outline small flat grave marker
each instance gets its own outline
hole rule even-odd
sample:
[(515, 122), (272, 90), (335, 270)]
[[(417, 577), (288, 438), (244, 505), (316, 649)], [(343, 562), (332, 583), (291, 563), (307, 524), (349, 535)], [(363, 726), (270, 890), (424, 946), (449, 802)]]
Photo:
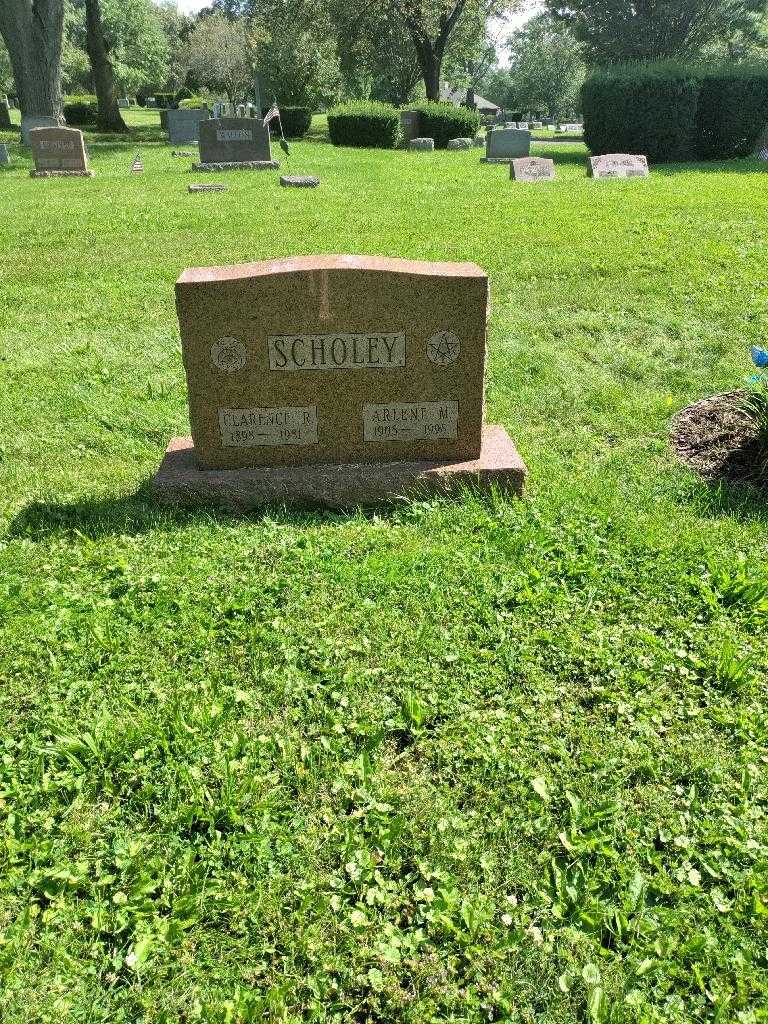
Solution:
[(229, 190), (229, 186), (225, 184), (213, 183), (193, 183), (188, 186), (188, 191), (191, 193), (208, 192), (221, 192)]
[(320, 180), (318, 177), (310, 176), (289, 176), (285, 175), (280, 177), (280, 182), (281, 186), (303, 188), (315, 188), (320, 186)]
[(510, 176), (512, 180), (526, 182), (535, 182), (545, 180), (555, 180), (554, 160), (537, 157), (524, 157), (511, 160)]
[(643, 155), (616, 153), (589, 157), (588, 170), (589, 176), (595, 178), (615, 178), (648, 177), (649, 173), (647, 158)]

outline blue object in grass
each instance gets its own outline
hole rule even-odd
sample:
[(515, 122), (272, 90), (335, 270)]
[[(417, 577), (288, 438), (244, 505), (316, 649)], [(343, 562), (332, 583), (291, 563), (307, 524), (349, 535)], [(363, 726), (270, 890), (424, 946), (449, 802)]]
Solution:
[(768, 350), (755, 346), (751, 346), (751, 355), (753, 363), (759, 368), (762, 369), (768, 367)]

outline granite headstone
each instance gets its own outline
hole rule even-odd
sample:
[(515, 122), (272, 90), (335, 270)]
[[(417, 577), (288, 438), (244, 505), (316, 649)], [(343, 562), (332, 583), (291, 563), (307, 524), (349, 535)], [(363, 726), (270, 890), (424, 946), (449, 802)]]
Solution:
[(647, 177), (649, 173), (647, 158), (643, 155), (618, 153), (590, 156), (588, 164), (588, 173), (591, 178), (614, 178)]
[(511, 160), (510, 176), (514, 181), (533, 182), (555, 179), (555, 172), (554, 161), (550, 159), (537, 157), (523, 157)]
[(207, 107), (189, 109), (167, 110), (165, 119), (170, 143), (175, 145), (199, 141), (199, 126), (201, 121), (207, 120), (210, 116)]
[(70, 176), (85, 177), (92, 176), (93, 172), (89, 169), (82, 131), (76, 128), (58, 127), (41, 127), (32, 129), (29, 134), (35, 168), (30, 172), (32, 177)]
[(367, 504), (420, 490), (451, 490), (461, 482), (520, 493), (526, 470), (503, 428), (483, 426), (488, 280), (484, 271), (472, 263), (431, 263), (363, 256), (306, 256), (235, 266), (185, 270), (175, 285), (193, 437), (173, 439), (153, 486), (164, 500), (219, 499), (246, 505), (273, 499), (288, 501), (312, 500), (331, 505)]
[(530, 155), (530, 132), (513, 129), (495, 128), (486, 134), (486, 155), (481, 158), (481, 162), (490, 163), (508, 163), (515, 158)]
[(269, 128), (265, 127), (261, 119), (251, 118), (223, 118), (201, 121), (199, 143), (200, 163), (195, 165), (195, 169), (200, 170), (245, 167), (251, 168), (276, 167), (277, 163), (272, 160)]

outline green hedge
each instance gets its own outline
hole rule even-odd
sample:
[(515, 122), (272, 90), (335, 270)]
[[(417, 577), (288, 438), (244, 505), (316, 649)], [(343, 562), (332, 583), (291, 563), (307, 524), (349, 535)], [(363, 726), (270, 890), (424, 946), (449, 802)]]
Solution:
[(98, 107), (96, 103), (74, 102), (69, 102), (63, 104), (63, 112), (66, 123), (71, 126), (93, 125), (97, 122), (98, 114)]
[(618, 67), (596, 72), (585, 81), (581, 93), (585, 142), (592, 153), (624, 152), (645, 154), (651, 162), (682, 160), (691, 156), (693, 151), (699, 83), (699, 77), (688, 68), (674, 64), (644, 65), (637, 64)]
[(725, 159), (750, 155), (758, 136), (768, 123), (768, 68), (744, 66), (706, 73), (701, 83), (696, 120), (697, 133), (696, 144), (697, 155), (704, 159)]
[[(305, 136), (310, 127), (312, 119), (312, 112), (308, 107), (294, 106), (280, 106), (280, 117), (284, 133), (287, 137), (294, 138), (300, 138)], [(272, 122), (275, 126), (277, 122)]]
[(171, 93), (156, 93), (155, 96), (156, 107), (166, 109), (173, 108), (174, 104), (174, 95)]
[(97, 105), (97, 96), (94, 94), (71, 94), (73, 95), (68, 95), (63, 98), (63, 104), (67, 105), (90, 104)]
[(328, 110), (328, 126), (330, 139), (334, 145), (369, 147), (391, 149), (396, 148), (400, 139), (400, 118), (398, 110), (388, 104), (370, 101), (341, 104)]
[(199, 109), (206, 106), (206, 102), (202, 97), (196, 96), (190, 96), (185, 98), (184, 98), (178, 102), (178, 109)]
[(596, 72), (587, 79), (582, 88), (585, 140), (592, 153), (623, 152), (643, 153), (653, 162), (691, 159), (727, 159), (749, 155), (758, 137), (768, 123), (768, 68), (747, 64), (712, 67), (666, 63), (625, 65)]
[(419, 136), (433, 138), (436, 149), (445, 149), (451, 139), (462, 137), (474, 137), (480, 125), (480, 117), (475, 111), (462, 107), (456, 107), (449, 103), (425, 102), (414, 104), (412, 108), (419, 111)]

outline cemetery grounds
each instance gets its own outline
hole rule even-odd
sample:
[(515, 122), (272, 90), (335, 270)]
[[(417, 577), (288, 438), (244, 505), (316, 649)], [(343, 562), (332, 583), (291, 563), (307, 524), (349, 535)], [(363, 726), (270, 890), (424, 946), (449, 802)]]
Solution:
[[(758, 162), (654, 166), (649, 180), (589, 181), (582, 144), (533, 147), (556, 161), (557, 182), (516, 186), (506, 166), (480, 166), (478, 151), (433, 154), (333, 149), (317, 130), (282, 167), (322, 178), (319, 191), (279, 189), (276, 173), (222, 173), (228, 193), (187, 195), (191, 164), (160, 142), (155, 112), (132, 112), (133, 140), (88, 136), (94, 179), (30, 180), (28, 158), (0, 171), (0, 472), (3, 514), (0, 547), (0, 1017), (5, 1022), (340, 1021), (733, 1022), (768, 1020), (767, 644), (766, 496), (744, 487), (707, 485), (676, 464), (666, 443), (670, 415), (695, 399), (741, 386), (750, 371), (749, 346), (766, 342), (768, 176)], [(172, 284), (182, 269), (321, 251), (477, 262), (490, 273), (492, 295), (486, 419), (509, 429), (531, 471), (525, 500), (435, 500), (367, 514), (265, 512), (247, 517), (157, 508), (145, 490), (170, 436), (189, 432)], [(137, 148), (146, 172), (128, 173)]]

